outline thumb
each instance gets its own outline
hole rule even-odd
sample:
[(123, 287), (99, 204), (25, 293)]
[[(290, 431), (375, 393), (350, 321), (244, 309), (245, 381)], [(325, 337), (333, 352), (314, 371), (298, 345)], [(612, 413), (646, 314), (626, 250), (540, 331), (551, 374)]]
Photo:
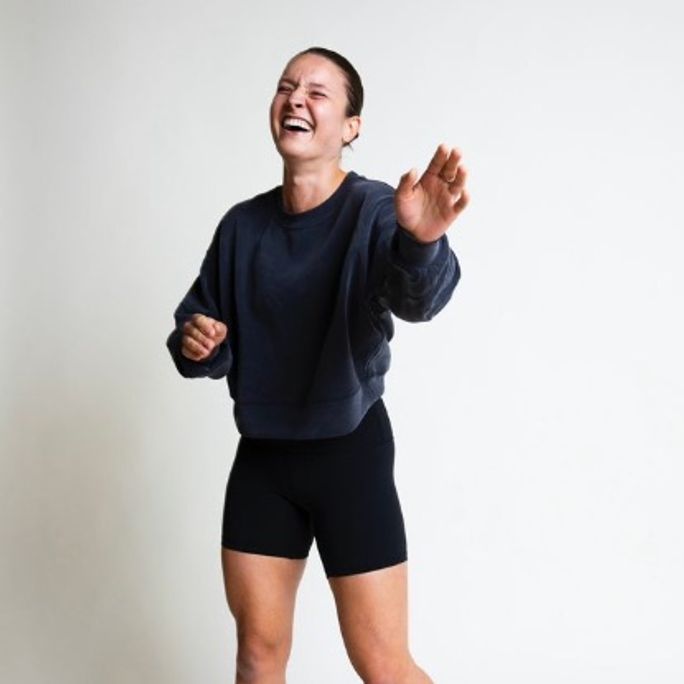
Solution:
[(397, 188), (397, 192), (403, 194), (412, 191), (416, 181), (417, 175), (417, 171), (414, 166), (407, 172), (402, 175), (399, 184)]

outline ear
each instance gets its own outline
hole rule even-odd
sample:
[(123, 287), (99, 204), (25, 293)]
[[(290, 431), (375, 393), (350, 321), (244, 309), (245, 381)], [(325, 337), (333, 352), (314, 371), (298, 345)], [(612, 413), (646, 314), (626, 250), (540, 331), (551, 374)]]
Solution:
[(346, 144), (350, 143), (353, 140), (358, 136), (361, 126), (361, 117), (357, 115), (356, 116), (348, 117), (345, 122), (345, 133), (343, 137), (343, 142)]

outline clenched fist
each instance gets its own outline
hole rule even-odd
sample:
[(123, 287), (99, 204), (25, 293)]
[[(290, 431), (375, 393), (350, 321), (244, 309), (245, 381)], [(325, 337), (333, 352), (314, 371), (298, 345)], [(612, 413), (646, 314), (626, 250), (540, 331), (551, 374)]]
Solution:
[(228, 332), (227, 326), (222, 322), (202, 314), (194, 314), (182, 327), (183, 334), (181, 351), (184, 356), (194, 361), (205, 361), (225, 339)]

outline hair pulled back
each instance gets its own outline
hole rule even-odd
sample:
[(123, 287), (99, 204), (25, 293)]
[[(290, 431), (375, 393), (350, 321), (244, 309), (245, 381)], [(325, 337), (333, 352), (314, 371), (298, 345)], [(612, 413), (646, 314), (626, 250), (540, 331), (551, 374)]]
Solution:
[[(345, 117), (359, 116), (363, 107), (364, 93), (362, 82), (359, 74), (352, 64), (342, 55), (332, 50), (322, 47), (314, 46), (300, 52), (295, 55), (294, 59), (305, 54), (316, 54), (326, 58), (334, 63), (344, 72), (346, 79), (346, 83), (347, 105), (345, 113)], [(343, 145), (351, 147), (351, 142), (360, 136), (357, 134), (353, 139)]]

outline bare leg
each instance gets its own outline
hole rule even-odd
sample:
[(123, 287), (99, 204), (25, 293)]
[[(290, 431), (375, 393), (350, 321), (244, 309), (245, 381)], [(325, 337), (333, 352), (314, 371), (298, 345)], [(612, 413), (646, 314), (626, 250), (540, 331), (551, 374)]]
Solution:
[(222, 548), (222, 562), (227, 602), (235, 620), (238, 643), (235, 684), (284, 684), (286, 668), (292, 646), (292, 632), (296, 594), (306, 563), (306, 559), (293, 559), (248, 553)]
[(408, 638), (407, 561), (399, 564), (378, 570), (349, 576), (328, 578), (335, 598), (339, 621), (346, 649), (353, 666), (365, 684), (433, 684), (431, 679), (414, 661), (409, 651)]

